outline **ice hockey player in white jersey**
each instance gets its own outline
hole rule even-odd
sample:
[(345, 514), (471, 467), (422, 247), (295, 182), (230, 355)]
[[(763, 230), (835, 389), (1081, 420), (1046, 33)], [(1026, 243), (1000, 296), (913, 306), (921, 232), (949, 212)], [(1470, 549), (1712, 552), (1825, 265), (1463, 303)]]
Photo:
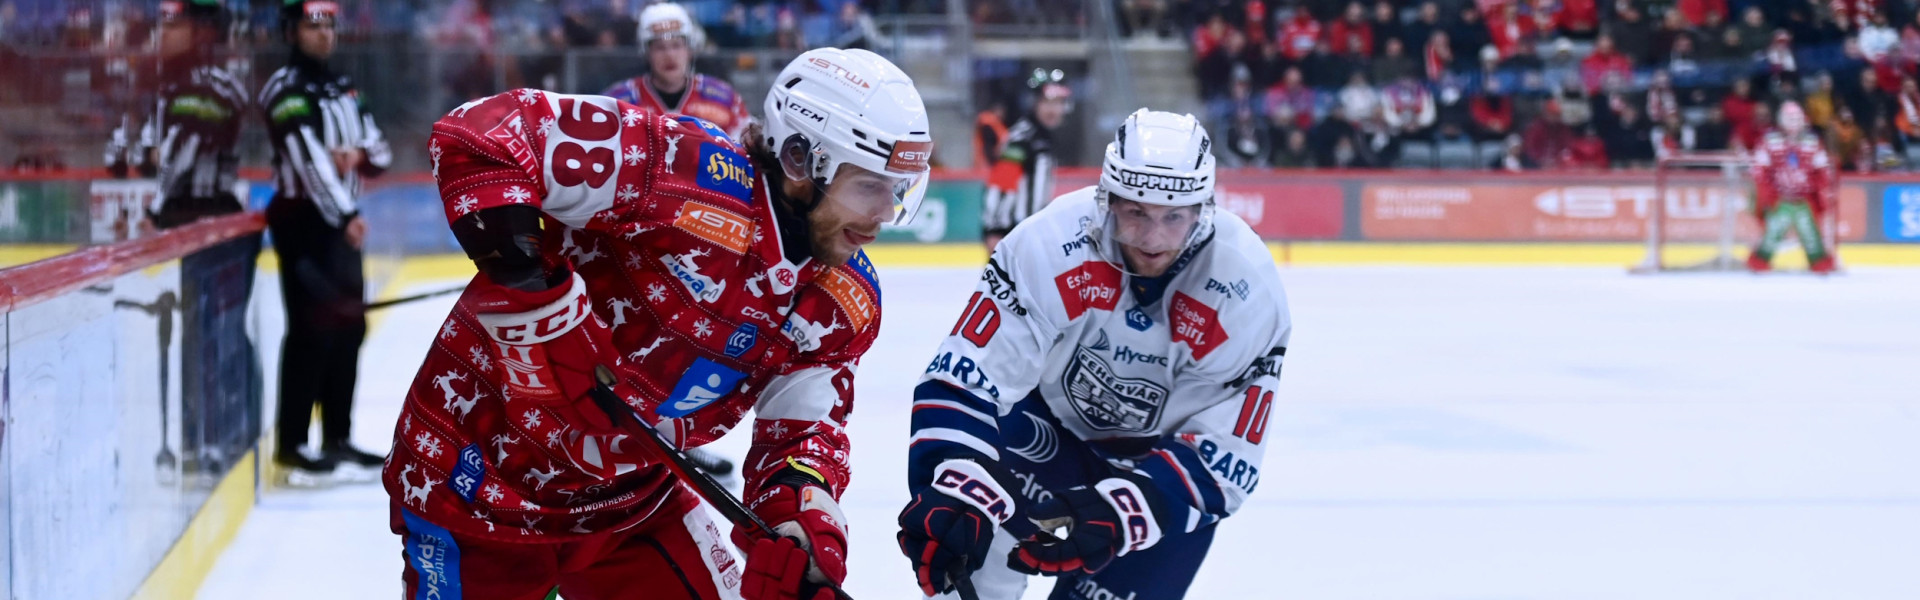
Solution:
[(967, 578), (983, 600), (1017, 600), (1032, 573), (1059, 577), (1052, 599), (1151, 599), (1183, 597), (1212, 541), (1215, 524), (1234, 512), (1258, 485), (1267, 421), (1291, 329), (1285, 296), (1269, 250), (1242, 219), (1215, 208), (1215, 161), (1206, 132), (1193, 117), (1142, 109), (1126, 119), (1107, 148), (1099, 185), (1065, 194), (1011, 232), (993, 253), (967, 308), (931, 360), (914, 395), (908, 483), (912, 499), (901, 515), (899, 541), (926, 595), (953, 594), (957, 580)]

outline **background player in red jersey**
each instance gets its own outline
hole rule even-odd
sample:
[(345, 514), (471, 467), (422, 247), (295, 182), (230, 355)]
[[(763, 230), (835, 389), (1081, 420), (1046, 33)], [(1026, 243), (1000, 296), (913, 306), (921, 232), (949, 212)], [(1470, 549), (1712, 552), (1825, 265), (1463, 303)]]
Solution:
[[(568, 599), (671, 598), (826, 599), (846, 576), (846, 534), (837, 501), (849, 477), (845, 420), (851, 407), (854, 369), (879, 329), (881, 291), (861, 246), (874, 241), (882, 224), (907, 219), (924, 193), (932, 144), (924, 106), (909, 77), (870, 51), (819, 49), (804, 53), (782, 71), (768, 97), (765, 133), (742, 147), (707, 120), (656, 115), (612, 98), (521, 90), (469, 102), (436, 123), (430, 143), (432, 166), (455, 235), (480, 270), (443, 326), (408, 395), (383, 478), (392, 499), (392, 528), (405, 537), (408, 593), (477, 599), (539, 599), (556, 585)], [(735, 530), (732, 540), (747, 551), (744, 571), (693, 495), (644, 445), (587, 397), (600, 367), (614, 374), (609, 391), (679, 448), (693, 448), (726, 434), (751, 407), (757, 413), (744, 477), (747, 506), (784, 537), (768, 541)]]
[(648, 67), (647, 73), (613, 84), (603, 94), (663, 114), (695, 116), (713, 123), (735, 139), (743, 135), (750, 118), (743, 100), (731, 84), (717, 77), (692, 72), (692, 57), (704, 47), (705, 36), (683, 7), (673, 3), (661, 3), (645, 7), (640, 17), (637, 39)]
[(1805, 250), (1811, 271), (1830, 274), (1835, 268), (1835, 261), (1828, 248), (1821, 226), (1825, 217), (1835, 206), (1834, 192), (1837, 182), (1835, 170), (1819, 138), (1808, 131), (1803, 110), (1797, 103), (1787, 102), (1780, 107), (1777, 129), (1768, 132), (1753, 151), (1756, 202), (1754, 211), (1764, 227), (1763, 237), (1749, 255), (1748, 264), (1750, 270), (1757, 272), (1769, 271), (1774, 251), (1790, 229), (1794, 232)]

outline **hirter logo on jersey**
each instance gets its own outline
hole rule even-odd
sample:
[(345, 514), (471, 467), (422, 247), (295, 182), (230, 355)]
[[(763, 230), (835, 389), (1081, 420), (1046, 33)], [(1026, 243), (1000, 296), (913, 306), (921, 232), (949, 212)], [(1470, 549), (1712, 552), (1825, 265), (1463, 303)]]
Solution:
[(682, 207), (675, 223), (677, 227), (738, 254), (744, 254), (750, 247), (754, 227), (748, 219), (733, 212), (696, 201), (688, 201)]
[(1194, 359), (1198, 361), (1227, 340), (1228, 336), (1218, 320), (1217, 310), (1176, 290), (1169, 304), (1170, 318), (1174, 341), (1187, 343)]
[(1115, 266), (1105, 261), (1087, 261), (1071, 270), (1056, 276), (1055, 280), (1069, 319), (1077, 318), (1088, 310), (1113, 310), (1117, 305), (1121, 289), (1121, 274)]
[(735, 197), (744, 203), (749, 201), (753, 184), (753, 172), (746, 160), (726, 147), (710, 142), (703, 142), (700, 147), (698, 183), (701, 187)]

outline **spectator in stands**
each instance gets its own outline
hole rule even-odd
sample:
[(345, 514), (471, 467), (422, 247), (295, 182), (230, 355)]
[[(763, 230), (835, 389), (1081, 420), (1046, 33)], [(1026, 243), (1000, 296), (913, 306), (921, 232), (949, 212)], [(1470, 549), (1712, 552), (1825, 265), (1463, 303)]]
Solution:
[(1902, 148), (1914, 142), (1915, 138), (1920, 138), (1920, 87), (1913, 78), (1903, 76), (1901, 91), (1896, 98), (1896, 132)]
[(798, 19), (793, 9), (789, 7), (784, 7), (777, 10), (773, 35), (773, 44), (776, 49), (791, 51), (805, 51), (809, 46), (800, 29)]
[[(1342, 18), (1331, 23), (1327, 29), (1327, 37), (1341, 51), (1363, 57), (1369, 56), (1373, 47), (1373, 33), (1366, 17), (1364, 6), (1357, 0), (1346, 5)], [(1352, 41), (1357, 39), (1360, 45), (1356, 49)]]
[(1297, 8), (1292, 10), (1291, 17), (1282, 24), (1278, 39), (1287, 58), (1294, 61), (1303, 61), (1316, 51), (1318, 45), (1328, 43), (1323, 38), (1321, 24), (1306, 10)]
[(1444, 31), (1443, 25), (1440, 19), (1440, 12), (1437, 2), (1429, 0), (1420, 5), (1417, 18), (1402, 29), (1401, 38), (1404, 44), (1409, 48), (1423, 49), (1427, 47), (1433, 33)]
[(1649, 167), (1655, 155), (1653, 144), (1652, 126), (1640, 116), (1640, 112), (1632, 103), (1622, 103), (1606, 118), (1599, 118), (1601, 111), (1596, 111), (1596, 127), (1604, 142), (1611, 165), (1616, 168), (1632, 168)]
[(1678, 114), (1680, 107), (1679, 99), (1672, 86), (1670, 77), (1665, 70), (1656, 70), (1651, 77), (1649, 85), (1645, 93), (1645, 113), (1649, 121), (1660, 123), (1664, 123), (1668, 116)]
[(1301, 129), (1287, 129), (1277, 128), (1273, 130), (1284, 136), (1280, 143), (1274, 144), (1269, 160), (1270, 166), (1278, 168), (1306, 168), (1315, 166), (1312, 154), (1308, 146), (1308, 137), (1306, 131)]
[(1490, 34), (1480, 12), (1476, 7), (1470, 5), (1462, 8), (1459, 19), (1448, 31), (1453, 63), (1448, 67), (1454, 69), (1471, 69), (1471, 61), (1478, 57), (1479, 49), (1491, 43)]
[(1566, 155), (1562, 163), (1562, 168), (1573, 169), (1605, 169), (1610, 165), (1604, 140), (1598, 135), (1593, 126), (1590, 124), (1575, 130), (1575, 135), (1567, 146)]
[(1612, 79), (1622, 79), (1630, 81), (1632, 76), (1632, 60), (1617, 50), (1614, 38), (1609, 34), (1603, 33), (1596, 38), (1594, 49), (1580, 64), (1580, 73), (1582, 85), (1588, 93), (1598, 92)]
[(1436, 110), (1436, 117), (1433, 129), (1436, 140), (1457, 140), (1470, 138), (1473, 128), (1471, 110), (1471, 100), (1468, 94), (1465, 78), (1451, 75), (1433, 84), (1433, 99)]
[(1833, 124), (1827, 131), (1827, 147), (1835, 164), (1845, 170), (1856, 171), (1870, 168), (1868, 164), (1868, 143), (1862, 130), (1858, 125), (1850, 108), (1841, 105), (1837, 110)]
[(1450, 34), (1443, 30), (1436, 30), (1431, 33), (1424, 52), (1424, 71), (1428, 81), (1437, 81), (1453, 70), (1454, 58)]
[(1695, 80), (1700, 75), (1699, 57), (1696, 51), (1697, 45), (1692, 36), (1683, 36), (1675, 39), (1672, 47), (1664, 66), (1664, 71), (1670, 73), (1671, 77), (1690, 82)]
[(1835, 111), (1834, 83), (1831, 73), (1823, 70), (1816, 74), (1813, 89), (1806, 94), (1802, 102), (1803, 109), (1809, 125), (1818, 130), (1823, 131), (1833, 122)]
[(1502, 4), (1489, 10), (1490, 20), (1489, 24), (1490, 44), (1482, 47), (1481, 53), (1490, 48), (1495, 50), (1495, 58), (1512, 55), (1515, 47), (1536, 35), (1535, 22), (1530, 15), (1523, 15), (1517, 6), (1510, 4)]
[(1403, 38), (1404, 28), (1399, 17), (1399, 12), (1390, 0), (1380, 0), (1374, 5), (1372, 20), (1368, 23), (1372, 35), (1373, 51), (1373, 56), (1379, 56), (1384, 54), (1389, 41), (1400, 41), (1404, 52), (1405, 42)]
[(1629, 2), (1619, 6), (1615, 20), (1607, 28), (1602, 37), (1610, 38), (1615, 50), (1628, 58), (1629, 66), (1647, 64), (1651, 57), (1654, 28), (1639, 7)]
[(1213, 12), (1208, 18), (1204, 26), (1195, 30), (1192, 41), (1193, 51), (1197, 60), (1203, 60), (1208, 56), (1214, 53), (1225, 39), (1228, 29), (1224, 15), (1219, 12)]
[(1404, 44), (1397, 38), (1385, 38), (1386, 42), (1380, 55), (1372, 60), (1369, 72), (1371, 79), (1375, 81), (1396, 81), (1404, 77), (1421, 77), (1423, 74), (1412, 58), (1406, 55)]
[(1797, 82), (1799, 78), (1797, 62), (1792, 44), (1792, 35), (1782, 30), (1775, 32), (1772, 42), (1762, 55), (1759, 65), (1759, 76), (1765, 84), (1762, 89), (1769, 93), (1777, 93), (1780, 82)]
[(1492, 170), (1508, 172), (1519, 172), (1538, 169), (1542, 166), (1528, 156), (1524, 150), (1523, 143), (1519, 135), (1511, 135), (1506, 138), (1501, 155), (1495, 158), (1489, 166)]
[(1228, 152), (1221, 154), (1225, 166), (1236, 167), (1258, 166), (1265, 157), (1263, 146), (1265, 136), (1252, 106), (1248, 104), (1238, 104), (1227, 128), (1226, 144)]
[(1360, 131), (1347, 117), (1343, 105), (1335, 103), (1327, 118), (1315, 125), (1308, 135), (1308, 147), (1313, 149), (1315, 166), (1322, 168), (1350, 168), (1371, 166), (1371, 162), (1360, 154), (1364, 145), (1359, 143)]
[(1483, 83), (1488, 80), (1503, 78), (1500, 68), (1501, 53), (1493, 46), (1485, 46), (1480, 49), (1479, 56), (1479, 65), (1471, 72), (1473, 79)]
[(1722, 106), (1708, 106), (1706, 120), (1695, 128), (1695, 149), (1703, 151), (1717, 151), (1726, 150), (1731, 148), (1732, 130)]
[(1253, 87), (1257, 90), (1265, 90), (1277, 84), (1283, 76), (1286, 69), (1290, 67), (1290, 62), (1285, 58), (1277, 41), (1271, 41), (1255, 47), (1259, 52), (1249, 52), (1250, 56), (1248, 64), (1251, 70)]
[(1740, 58), (1752, 58), (1769, 45), (1772, 39), (1774, 28), (1768, 24), (1766, 17), (1759, 5), (1755, 4), (1748, 7), (1742, 15), (1741, 22), (1726, 31), (1732, 32), (1731, 37), (1722, 38), (1730, 48), (1730, 56)]
[(1546, 58), (1543, 74), (1543, 78), (1550, 89), (1557, 91), (1568, 81), (1573, 81), (1577, 86), (1580, 79), (1581, 59), (1575, 56), (1572, 42), (1566, 38), (1559, 38), (1554, 41), (1552, 54)]
[(1281, 83), (1268, 89), (1266, 99), (1269, 121), (1276, 124), (1285, 123), (1288, 128), (1304, 131), (1312, 126), (1315, 120), (1316, 102), (1316, 92), (1306, 85), (1301, 69), (1297, 67), (1288, 67)]
[(991, 167), (994, 157), (1000, 156), (1007, 137), (1008, 129), (1005, 120), (1008, 115), (1007, 100), (996, 95), (988, 104), (987, 108), (979, 113), (976, 117), (974, 146), (975, 152), (974, 167), (979, 168)]
[(1647, 64), (1659, 65), (1670, 62), (1676, 46), (1683, 40), (1693, 40), (1695, 35), (1693, 27), (1678, 10), (1669, 10), (1652, 37), (1652, 46)]
[(1713, 22), (1717, 19), (1723, 21), (1727, 14), (1728, 9), (1726, 0), (1678, 0), (1674, 8), (1674, 12), (1681, 15), (1688, 26), (1706, 26)]
[(1556, 30), (1562, 35), (1582, 39), (1591, 39), (1597, 32), (1600, 24), (1598, 5), (1598, 0), (1562, 0), (1559, 11), (1555, 16)]
[(1730, 143), (1746, 139), (1755, 128), (1754, 119), (1756, 102), (1753, 98), (1751, 81), (1743, 78), (1736, 78), (1732, 83), (1730, 89), (1720, 102), (1720, 108), (1730, 128)]
[(1856, 39), (1861, 53), (1869, 62), (1880, 63), (1888, 59), (1900, 42), (1898, 33), (1893, 30), (1884, 14), (1875, 13), (1870, 16), (1869, 24), (1860, 30)]
[(1545, 169), (1555, 169), (1564, 166), (1566, 156), (1575, 136), (1562, 109), (1563, 105), (1557, 102), (1550, 102), (1543, 115), (1528, 125), (1523, 137), (1524, 155), (1534, 164)]
[(1846, 103), (1851, 110), (1857, 123), (1870, 124), (1884, 120), (1895, 112), (1896, 108), (1892, 97), (1881, 90), (1877, 72), (1871, 69), (1864, 69), (1860, 72), (1858, 85), (1846, 93)]
[(1381, 150), (1382, 159), (1391, 164), (1399, 157), (1400, 151), (1406, 141), (1433, 141), (1437, 115), (1434, 99), (1425, 86), (1416, 81), (1412, 76), (1406, 76), (1388, 85), (1381, 91), (1382, 117), (1390, 142)]
[(828, 30), (828, 37), (823, 45), (845, 49), (864, 49), (871, 50), (878, 41), (880, 37), (872, 17), (859, 2), (849, 1), (840, 4), (838, 14)]
[(720, 48), (736, 49), (750, 47), (756, 45), (748, 29), (747, 19), (748, 11), (746, 5), (737, 3), (730, 6), (720, 22), (708, 29), (708, 38), (713, 45)]
[(1470, 131), (1474, 138), (1482, 141), (1502, 139), (1514, 134), (1514, 102), (1512, 97), (1506, 93), (1499, 80), (1493, 80), (1473, 96), (1470, 105), (1473, 126)]
[[(1229, 29), (1217, 49), (1202, 59), (1199, 65), (1197, 74), (1204, 99), (1208, 102), (1218, 102), (1231, 92), (1232, 76), (1236, 69), (1245, 68), (1245, 35), (1238, 29)], [(1219, 117), (1225, 115), (1213, 115)]]
[(1656, 158), (1666, 158), (1682, 152), (1690, 152), (1697, 150), (1697, 137), (1694, 127), (1686, 124), (1677, 112), (1676, 112), (1668, 114), (1652, 132)]
[(1324, 39), (1316, 42), (1312, 51), (1301, 63), (1308, 85), (1316, 89), (1335, 89), (1348, 81), (1353, 74), (1361, 72), (1356, 63), (1347, 57), (1331, 54), (1329, 45)]
[(1166, 9), (1166, 0), (1123, 0), (1122, 5), (1122, 13), (1131, 35), (1138, 37), (1156, 32), (1164, 38), (1170, 30), (1164, 25), (1163, 14)]
[(1540, 71), (1545, 68), (1545, 63), (1540, 57), (1536, 50), (1537, 40), (1529, 39), (1515, 45), (1512, 53), (1501, 59), (1497, 68), (1503, 73), (1503, 77), (1516, 80), (1525, 74)]
[(1735, 149), (1743, 152), (1758, 148), (1773, 121), (1772, 111), (1770, 105), (1764, 102), (1756, 102), (1753, 106), (1752, 120), (1747, 128), (1743, 129), (1736, 126), (1734, 132), (1736, 145)]

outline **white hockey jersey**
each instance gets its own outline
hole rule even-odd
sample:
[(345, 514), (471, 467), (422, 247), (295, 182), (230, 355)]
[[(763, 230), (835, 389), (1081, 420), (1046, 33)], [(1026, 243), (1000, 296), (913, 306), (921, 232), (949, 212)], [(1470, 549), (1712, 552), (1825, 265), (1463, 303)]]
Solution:
[(1257, 486), (1268, 416), (1291, 328), (1285, 295), (1269, 250), (1243, 220), (1223, 210), (1216, 213), (1212, 238), (1180, 260), (1187, 261), (1156, 296), (1152, 282), (1135, 282), (1120, 265), (1103, 257), (1087, 229), (1096, 217), (1093, 186), (1065, 194), (1017, 228), (997, 247), (968, 306), (929, 364), (915, 395), (911, 470), (925, 473), (943, 452), (958, 451), (995, 460), (1003, 450), (996, 419), (1030, 393), (1037, 393), (1070, 434), (1087, 441), (1116, 466), (1151, 478), (1167, 503), (1191, 507), (1172, 517), (1189, 531), (1231, 514)]

